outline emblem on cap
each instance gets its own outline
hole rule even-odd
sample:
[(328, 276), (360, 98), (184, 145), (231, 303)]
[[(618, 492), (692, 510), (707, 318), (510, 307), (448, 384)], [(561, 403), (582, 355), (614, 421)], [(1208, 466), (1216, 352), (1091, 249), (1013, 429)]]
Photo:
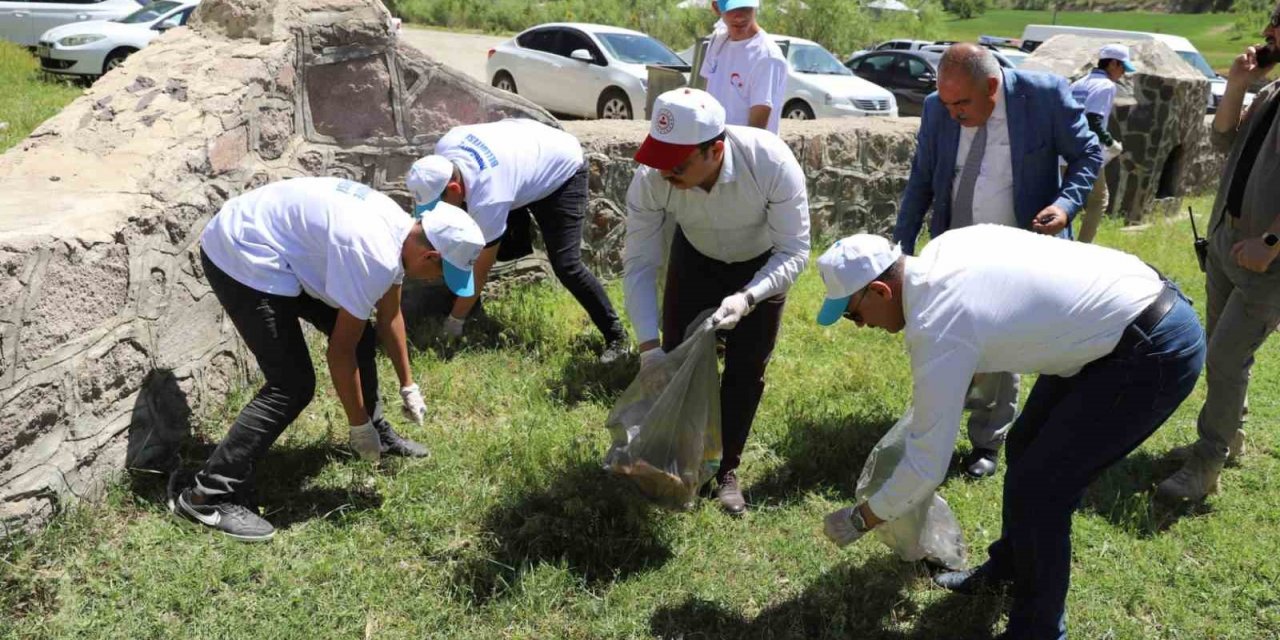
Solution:
[(655, 121), (655, 130), (659, 133), (665, 135), (670, 133), (674, 127), (674, 116), (670, 110), (663, 108), (658, 111)]

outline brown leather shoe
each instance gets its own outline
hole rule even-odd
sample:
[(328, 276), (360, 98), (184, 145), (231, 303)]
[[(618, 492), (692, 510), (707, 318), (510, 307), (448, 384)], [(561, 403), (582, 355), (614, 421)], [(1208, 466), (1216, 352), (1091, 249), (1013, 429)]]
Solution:
[(733, 516), (740, 516), (746, 512), (746, 504), (738, 483), (735, 471), (727, 471), (719, 483), (717, 497), (723, 510)]

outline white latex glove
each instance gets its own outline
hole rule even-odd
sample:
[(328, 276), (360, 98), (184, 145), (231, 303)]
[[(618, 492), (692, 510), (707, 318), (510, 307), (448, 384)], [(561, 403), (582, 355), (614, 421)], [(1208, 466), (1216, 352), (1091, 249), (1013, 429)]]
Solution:
[(446, 336), (453, 340), (461, 337), (465, 327), (466, 319), (460, 319), (453, 316), (449, 315), (443, 323), (443, 330)]
[(1104, 165), (1119, 156), (1123, 154), (1124, 150), (1122, 144), (1117, 140), (1113, 140), (1112, 144), (1104, 148)]
[(641, 371), (646, 370), (660, 363), (665, 359), (667, 355), (665, 351), (659, 347), (655, 347), (646, 351), (641, 352), (639, 357), (640, 359)]
[(742, 293), (736, 293), (725, 298), (712, 318), (713, 322), (717, 329), (730, 330), (734, 328), (749, 311), (749, 306), (746, 295)]
[(411, 421), (418, 425), (423, 423), (427, 408), (424, 400), (420, 392), (420, 387), (416, 384), (400, 388), (400, 393), (402, 400), (402, 412), (406, 419)]
[(379, 436), (371, 420), (359, 425), (350, 425), (349, 430), (349, 446), (364, 460), (374, 462), (379, 460), (381, 449), (381, 444)]
[(857, 506), (850, 506), (828, 514), (824, 519), (824, 534), (832, 542), (840, 547), (846, 546), (860, 539), (866, 533), (856, 530), (850, 517)]

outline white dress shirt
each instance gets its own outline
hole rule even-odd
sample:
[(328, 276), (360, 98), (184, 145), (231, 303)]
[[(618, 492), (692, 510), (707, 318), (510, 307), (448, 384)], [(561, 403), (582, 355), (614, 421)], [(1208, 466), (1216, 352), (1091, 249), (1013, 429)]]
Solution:
[[(973, 193), (973, 224), (989, 223), (1010, 226), (1018, 226), (1015, 214), (1013, 175), (1007, 112), (1002, 78), (1001, 85), (997, 90), (994, 109), (987, 123), (987, 133), (986, 148)], [(978, 127), (961, 127), (951, 198), (953, 205), (965, 161), (977, 132)]]
[(628, 191), (624, 262), (624, 297), (640, 343), (659, 339), (659, 309), (656, 279), (665, 259), (664, 223), (670, 216), (679, 225), (690, 244), (705, 256), (726, 263), (745, 262), (771, 250), (773, 254), (745, 288), (757, 302), (787, 291), (807, 264), (810, 249), (809, 216), (805, 176), (789, 147), (777, 135), (751, 127), (728, 126), (723, 164), (717, 181), (709, 192), (699, 187), (683, 190), (673, 188), (656, 169), (639, 166)]
[(1157, 297), (1164, 286), (1155, 271), (1134, 256), (1096, 245), (1069, 242), (1023, 230), (991, 225), (977, 225), (948, 232), (931, 241), (917, 258), (906, 258), (902, 296), (906, 321), (905, 340), (913, 370), (913, 419), (905, 455), (888, 482), (867, 501), (875, 515), (892, 520), (932, 493), (944, 479), (955, 443), (966, 392), (974, 373), (1006, 372), (1072, 376), (1087, 364), (1112, 352), (1128, 325)]

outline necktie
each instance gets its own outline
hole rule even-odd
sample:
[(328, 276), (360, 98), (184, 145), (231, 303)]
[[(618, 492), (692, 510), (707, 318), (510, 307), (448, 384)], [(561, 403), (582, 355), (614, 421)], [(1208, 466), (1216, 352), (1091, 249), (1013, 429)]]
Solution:
[(965, 160), (953, 204), (950, 228), (955, 229), (972, 225), (974, 221), (973, 210), (974, 190), (985, 152), (987, 136), (987, 128), (985, 124), (979, 127), (973, 139)]

